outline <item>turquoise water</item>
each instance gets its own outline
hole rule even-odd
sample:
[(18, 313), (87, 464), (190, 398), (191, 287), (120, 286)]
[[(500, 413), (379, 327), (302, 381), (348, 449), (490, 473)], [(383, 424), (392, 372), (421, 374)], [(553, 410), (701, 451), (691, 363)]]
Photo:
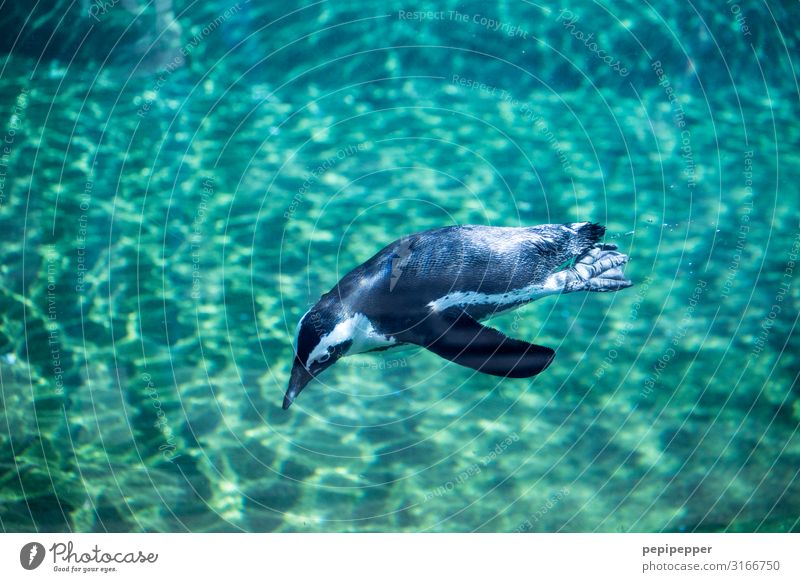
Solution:
[[(0, 217), (3, 227), (0, 267), (0, 524), (7, 531), (794, 531), (800, 525), (800, 414), (797, 257), (800, 250), (797, 4), (582, 2), (551, 8), (529, 2), (253, 3), (125, 0), (116, 2), (40, 2), (36, 9), (2, 6)], [(306, 389), (289, 412), (280, 409), (292, 361), (292, 335), (302, 313), (347, 272), (404, 234), (454, 224), (523, 225), (587, 220), (608, 225), (607, 239), (633, 258), (625, 270), (635, 287), (613, 294), (574, 294), (547, 298), (491, 322), (507, 334), (557, 349), (556, 363), (531, 380), (501, 380), (452, 365), (423, 350), (389, 351), (342, 360)]]

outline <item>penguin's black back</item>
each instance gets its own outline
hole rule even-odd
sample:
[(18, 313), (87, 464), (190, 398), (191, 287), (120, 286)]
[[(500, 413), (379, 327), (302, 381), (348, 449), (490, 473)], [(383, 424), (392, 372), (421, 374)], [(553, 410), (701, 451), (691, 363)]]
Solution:
[(454, 292), (475, 292), (491, 295), (503, 294), (531, 285), (544, 283), (547, 277), (567, 262), (585, 252), (600, 240), (605, 231), (603, 226), (591, 223), (566, 225), (543, 225), (528, 227), (455, 226), (420, 232), (393, 242), (367, 261), (343, 277), (330, 294), (336, 294), (350, 311), (363, 313), (375, 321), (388, 318), (411, 320), (427, 310), (429, 303)]

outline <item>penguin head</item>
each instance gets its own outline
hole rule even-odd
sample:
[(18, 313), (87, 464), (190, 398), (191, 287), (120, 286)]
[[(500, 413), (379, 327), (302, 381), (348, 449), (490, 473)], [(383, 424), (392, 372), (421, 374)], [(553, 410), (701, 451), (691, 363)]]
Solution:
[(346, 355), (353, 342), (346, 328), (347, 316), (338, 306), (333, 306), (321, 301), (302, 317), (297, 326), (295, 337), (295, 355), (289, 383), (283, 403), (283, 410), (288, 409), (298, 395), (310, 381), (341, 358)]

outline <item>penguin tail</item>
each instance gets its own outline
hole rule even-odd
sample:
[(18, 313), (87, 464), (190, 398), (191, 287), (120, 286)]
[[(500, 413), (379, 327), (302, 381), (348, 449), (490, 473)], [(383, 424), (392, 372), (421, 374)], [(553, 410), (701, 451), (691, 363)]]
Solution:
[(583, 254), (593, 247), (598, 244), (605, 234), (606, 230), (605, 226), (597, 223), (584, 222), (582, 223), (574, 223), (567, 225), (570, 229), (574, 231), (575, 235), (572, 241), (571, 250), (574, 255), (579, 256)]

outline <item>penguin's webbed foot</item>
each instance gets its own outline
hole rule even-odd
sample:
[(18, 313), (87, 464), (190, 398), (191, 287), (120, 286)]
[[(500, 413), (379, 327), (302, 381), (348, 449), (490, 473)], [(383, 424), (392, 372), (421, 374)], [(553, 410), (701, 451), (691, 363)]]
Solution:
[(610, 244), (598, 244), (576, 259), (575, 264), (569, 269), (571, 276), (565, 287), (565, 292), (580, 291), (607, 292), (615, 291), (632, 286), (632, 282), (625, 277), (621, 267), (630, 260), (628, 256), (616, 251), (616, 245)]

